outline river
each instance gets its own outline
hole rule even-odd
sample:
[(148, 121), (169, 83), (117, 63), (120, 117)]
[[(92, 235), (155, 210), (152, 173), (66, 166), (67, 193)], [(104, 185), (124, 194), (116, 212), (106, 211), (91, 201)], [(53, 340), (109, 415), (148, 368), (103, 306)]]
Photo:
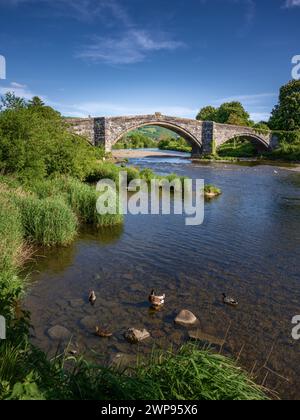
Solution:
[[(31, 282), (24, 304), (31, 313), (34, 330), (31, 340), (51, 355), (57, 350), (57, 342), (49, 339), (48, 328), (57, 325), (65, 326), (73, 335), (73, 347), (86, 354), (104, 362), (121, 353), (129, 356), (151, 352), (154, 346), (165, 348), (177, 347), (188, 340), (185, 328), (174, 326), (174, 318), (181, 309), (189, 309), (199, 318), (201, 331), (218, 338), (226, 338), (225, 353), (239, 359), (239, 363), (250, 371), (254, 369), (259, 383), (266, 379), (266, 386), (278, 392), (281, 398), (300, 399), (300, 342), (292, 338), (292, 318), (300, 312), (300, 174), (285, 168), (264, 165), (200, 164), (181, 157), (148, 157), (143, 159), (130, 160), (130, 164), (151, 168), (162, 175), (173, 172), (193, 178), (201, 178), (220, 187), (223, 192), (222, 196), (205, 204), (205, 220), (202, 226), (185, 226), (183, 216), (126, 216), (124, 226), (95, 233), (87, 229), (83, 230), (73, 244), (66, 248), (49, 250), (30, 266)], [(147, 328), (153, 336), (138, 346), (128, 344), (122, 336), (127, 327)], [(152, 288), (166, 295), (166, 304), (163, 310), (154, 314), (150, 312), (147, 297)], [(106, 325), (115, 333), (111, 339), (101, 339), (93, 336), (95, 324)], [(239, 308), (225, 307), (222, 302), (222, 292), (232, 295), (239, 301)], [(94, 289), (98, 298), (93, 308), (87, 302), (88, 291)], [(266, 361), (269, 371), (262, 367)]]

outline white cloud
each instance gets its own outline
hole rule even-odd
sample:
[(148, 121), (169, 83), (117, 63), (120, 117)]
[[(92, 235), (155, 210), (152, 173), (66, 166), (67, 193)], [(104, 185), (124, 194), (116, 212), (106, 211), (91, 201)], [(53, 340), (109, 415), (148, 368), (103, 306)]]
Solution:
[(284, 7), (286, 8), (290, 8), (300, 6), (300, 0), (286, 0)]
[(81, 51), (77, 56), (77, 57), (97, 62), (101, 62), (114, 65), (119, 64), (130, 64), (143, 61), (149, 53), (160, 51), (173, 51), (186, 45), (183, 42), (171, 40), (165, 33), (154, 36), (147, 31), (134, 29), (129, 29), (122, 34), (116, 37), (94, 37), (94, 41)]
[(0, 86), (0, 95), (4, 95), (9, 92), (13, 92), (16, 96), (21, 97), (27, 100), (31, 99), (34, 96), (40, 96), (45, 102), (46, 98), (39, 95), (37, 95), (30, 90), (27, 85), (18, 83), (16, 82), (12, 82), (8, 85), (4, 86)]

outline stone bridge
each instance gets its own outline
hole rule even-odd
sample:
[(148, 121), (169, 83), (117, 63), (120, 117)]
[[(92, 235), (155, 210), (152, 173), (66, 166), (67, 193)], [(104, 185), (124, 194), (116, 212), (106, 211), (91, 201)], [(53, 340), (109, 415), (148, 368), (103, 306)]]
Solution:
[(114, 144), (118, 142), (121, 138), (129, 132), (138, 128), (151, 125), (160, 126), (171, 130), (184, 138), (192, 147), (192, 156), (196, 157), (205, 154), (209, 154), (213, 153), (214, 143), (217, 148), (229, 140), (238, 137), (246, 138), (253, 142), (259, 150), (272, 150), (278, 143), (278, 139), (272, 133), (266, 132), (259, 132), (253, 128), (215, 123), (213, 122), (166, 116), (158, 113), (152, 115), (112, 117), (84, 118), (70, 118), (66, 120), (70, 125), (70, 129), (77, 134), (87, 137), (91, 144), (98, 146), (102, 145), (108, 153), (111, 151)]

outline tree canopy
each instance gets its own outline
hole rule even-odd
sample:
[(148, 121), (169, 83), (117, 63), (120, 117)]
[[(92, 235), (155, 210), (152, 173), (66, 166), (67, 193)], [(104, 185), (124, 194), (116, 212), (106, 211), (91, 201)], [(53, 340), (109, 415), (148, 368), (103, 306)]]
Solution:
[(40, 178), (57, 173), (71, 175), (83, 179), (87, 171), (96, 161), (97, 150), (89, 145), (87, 140), (68, 131), (67, 123), (58, 112), (47, 106), (37, 97), (28, 102), (11, 93), (7, 93), (1, 100), (0, 125), (0, 169), (2, 173), (16, 173), (25, 178), (35, 177)]
[(291, 131), (300, 129), (300, 80), (294, 80), (281, 87), (280, 92), (279, 98), (279, 102), (274, 108), (269, 122), (270, 128), (274, 130), (278, 130)]
[(249, 113), (246, 111), (241, 103), (236, 101), (223, 103), (219, 108), (215, 108), (211, 106), (208, 106), (201, 109), (196, 118), (199, 120), (208, 121), (213, 121), (217, 123), (230, 124), (234, 125), (247, 126), (252, 126), (254, 123), (251, 121)]

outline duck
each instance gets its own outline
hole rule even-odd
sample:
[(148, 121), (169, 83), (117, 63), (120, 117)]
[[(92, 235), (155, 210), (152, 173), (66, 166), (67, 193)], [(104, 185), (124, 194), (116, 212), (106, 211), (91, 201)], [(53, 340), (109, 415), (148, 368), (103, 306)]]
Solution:
[(112, 336), (114, 334), (112, 333), (108, 330), (104, 328), (102, 328), (98, 326), (96, 326), (95, 329), (95, 335), (102, 338), (108, 338)]
[(235, 307), (239, 306), (238, 305), (238, 301), (231, 297), (227, 297), (225, 293), (223, 293), (223, 300), (224, 304), (225, 304)]
[(148, 298), (150, 303), (153, 308), (158, 308), (164, 305), (165, 301), (165, 294), (164, 294), (161, 296), (159, 296), (155, 295), (155, 291), (153, 290), (152, 290)]
[(93, 291), (91, 291), (89, 295), (89, 301), (93, 307), (94, 303), (95, 304), (97, 298), (95, 292)]

